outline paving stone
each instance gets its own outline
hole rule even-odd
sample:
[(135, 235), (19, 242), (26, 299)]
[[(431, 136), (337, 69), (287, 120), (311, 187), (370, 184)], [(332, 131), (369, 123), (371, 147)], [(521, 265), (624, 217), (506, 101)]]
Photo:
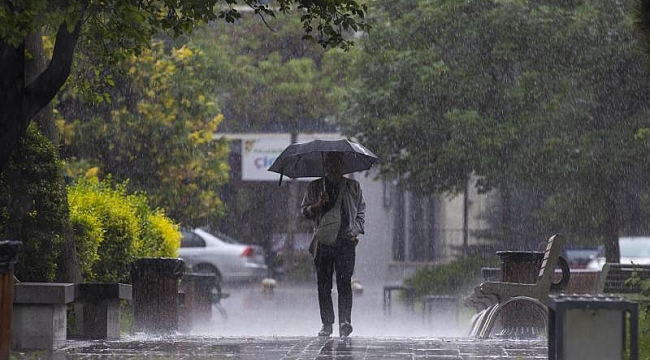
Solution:
[[(318, 359), (364, 360), (401, 359), (458, 360), (494, 360), (547, 359), (547, 349), (545, 340), (523, 341), (511, 340), (429, 339), (416, 338), (390, 339), (365, 337), (342, 339), (335, 337), (325, 339), (317, 337), (228, 337), (178, 336), (150, 338), (129, 337), (116, 341), (78, 341), (68, 340), (66, 347), (52, 354), (52, 359), (61, 360), (134, 360), (138, 359), (175, 360), (233, 359), (242, 360), (287, 360)], [(27, 359), (30, 353), (23, 353)]]

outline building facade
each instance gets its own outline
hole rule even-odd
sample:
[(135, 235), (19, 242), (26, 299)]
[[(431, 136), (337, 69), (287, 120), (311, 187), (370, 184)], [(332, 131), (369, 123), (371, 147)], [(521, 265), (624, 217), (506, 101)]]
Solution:
[[(494, 200), (490, 194), (478, 194), (472, 186), (468, 186), (468, 193), (455, 196), (416, 193), (402, 189), (397, 179), (387, 180), (378, 178), (378, 168), (347, 175), (360, 182), (366, 203), (366, 234), (361, 236), (357, 250), (357, 263), (354, 277), (366, 286), (380, 286), (391, 283), (400, 283), (420, 267), (447, 262), (460, 255), (470, 246), (484, 242), (477, 234), (490, 227), (485, 215)], [(262, 197), (257, 204), (267, 209), (267, 213), (278, 207), (296, 207), (300, 199), (284, 202), (278, 198), (300, 197), (308, 181), (297, 181), (298, 192), (292, 194), (286, 189), (289, 181), (286, 177), (283, 184), (279, 184), (279, 175), (266, 171), (275, 158), (290, 142), (290, 134), (252, 134), (217, 134), (216, 137), (226, 137), (236, 143), (233, 147), (232, 181), (248, 188), (265, 189), (261, 192), (274, 192), (275, 196)], [(267, 233), (268, 239), (284, 237), (294, 210), (289, 212), (285, 222), (281, 219), (259, 231)], [(341, 134), (299, 134), (298, 142), (316, 139), (341, 139)], [(300, 233), (310, 230), (309, 223), (301, 222), (295, 229)], [(232, 209), (241, 204), (225, 204)], [(273, 207), (260, 203), (264, 202), (274, 202)], [(300, 212), (295, 208), (295, 215)], [(301, 239), (306, 236), (297, 236)]]

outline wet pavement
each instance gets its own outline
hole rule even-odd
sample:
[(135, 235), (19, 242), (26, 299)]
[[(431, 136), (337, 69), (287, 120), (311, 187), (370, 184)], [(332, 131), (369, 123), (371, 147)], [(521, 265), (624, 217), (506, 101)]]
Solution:
[(239, 359), (243, 360), (308, 359), (451, 359), (458, 360), (481, 359), (548, 359), (546, 339), (528, 340), (476, 340), (466, 336), (470, 313), (461, 309), (460, 315), (438, 314), (426, 319), (421, 308), (410, 309), (394, 299), (390, 313), (383, 311), (382, 288), (365, 289), (363, 293), (355, 295), (353, 311), (354, 332), (347, 340), (336, 337), (322, 338), (315, 336), (320, 327), (315, 286), (286, 287), (281, 284), (272, 295), (264, 294), (258, 286), (225, 289), (231, 296), (221, 302), (227, 314), (223, 317), (214, 307), (212, 318), (194, 326), (190, 332), (165, 336), (151, 336), (143, 334), (125, 335), (118, 341), (82, 341), (68, 340), (65, 348), (49, 353), (12, 353), (12, 359), (73, 360), (152, 359)]
[(350, 360), (373, 359), (433, 359), (437, 360), (502, 359), (547, 359), (546, 343), (542, 341), (516, 341), (494, 340), (480, 341), (468, 339), (382, 338), (351, 337), (346, 339), (310, 337), (216, 337), (180, 336), (154, 339), (136, 339), (107, 342), (76, 342), (60, 353), (57, 358), (69, 360), (131, 359), (226, 359), (258, 360), (305, 359), (346, 359)]

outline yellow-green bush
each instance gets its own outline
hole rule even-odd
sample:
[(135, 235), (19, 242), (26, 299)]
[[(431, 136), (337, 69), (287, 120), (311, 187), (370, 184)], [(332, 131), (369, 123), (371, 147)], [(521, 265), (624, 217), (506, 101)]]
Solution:
[(92, 271), (93, 264), (99, 260), (99, 255), (98, 250), (100, 243), (103, 239), (104, 230), (101, 219), (93, 212), (86, 209), (76, 209), (76, 211), (71, 211), (70, 216), (74, 235), (79, 266), (84, 278), (88, 280), (94, 280), (95, 277)]
[(68, 199), (73, 227), (75, 229), (78, 253), (82, 267), (84, 281), (129, 282), (129, 275), (131, 264), (138, 257), (174, 257), (181, 237), (178, 227), (159, 210), (154, 211), (148, 206), (146, 197), (143, 193), (127, 194), (127, 183), (113, 184), (110, 178), (100, 182), (96, 179), (83, 179), (68, 188)]
[(154, 213), (148, 214), (143, 236), (144, 241), (138, 253), (139, 257), (176, 257), (182, 236), (177, 225), (173, 224), (165, 215), (162, 211), (156, 210)]

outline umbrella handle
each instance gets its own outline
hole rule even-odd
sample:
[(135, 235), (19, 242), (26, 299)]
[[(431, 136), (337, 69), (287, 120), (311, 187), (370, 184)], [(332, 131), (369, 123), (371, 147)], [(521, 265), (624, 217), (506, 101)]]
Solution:
[(280, 176), (278, 186), (280, 187), (282, 183), (283, 175), (284, 174), (280, 174)]

